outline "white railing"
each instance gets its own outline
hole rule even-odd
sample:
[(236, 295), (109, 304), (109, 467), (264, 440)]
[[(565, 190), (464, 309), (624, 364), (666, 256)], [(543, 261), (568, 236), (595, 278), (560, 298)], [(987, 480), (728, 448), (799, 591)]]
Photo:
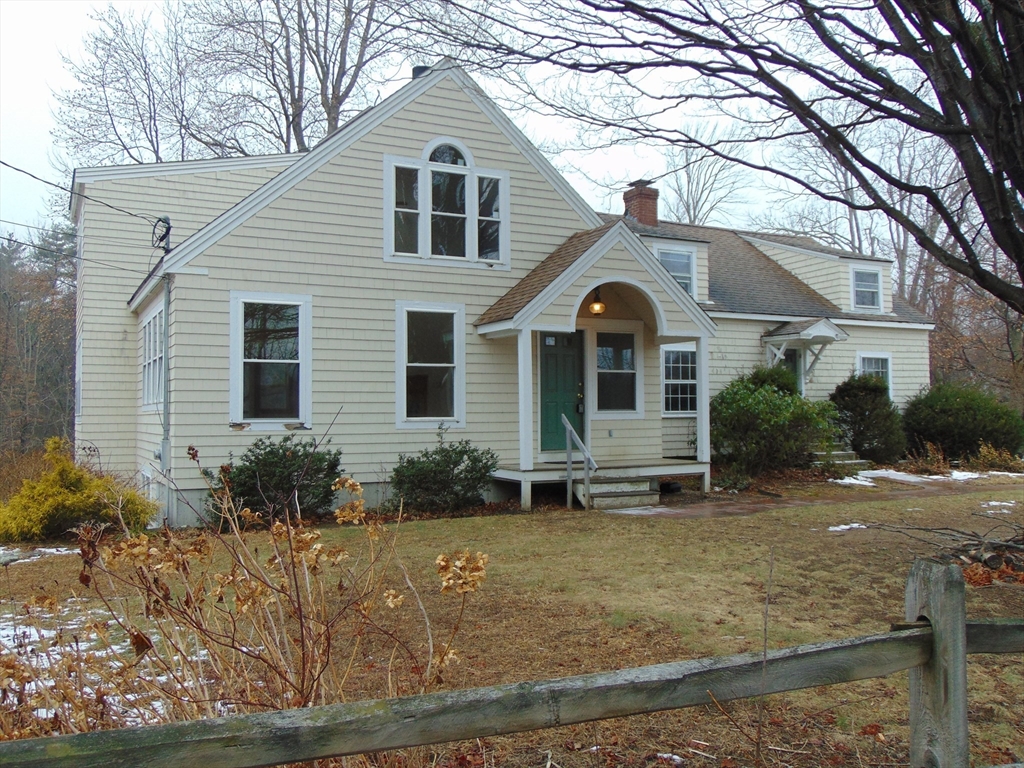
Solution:
[(573, 505), (573, 494), (572, 490), (573, 476), (573, 463), (572, 459), (573, 443), (577, 446), (584, 456), (583, 468), (584, 472), (584, 487), (585, 509), (589, 510), (591, 505), (590, 482), (590, 472), (598, 470), (598, 465), (563, 412), (561, 420), (566, 430), (566, 449), (567, 493), (567, 507), (571, 509)]

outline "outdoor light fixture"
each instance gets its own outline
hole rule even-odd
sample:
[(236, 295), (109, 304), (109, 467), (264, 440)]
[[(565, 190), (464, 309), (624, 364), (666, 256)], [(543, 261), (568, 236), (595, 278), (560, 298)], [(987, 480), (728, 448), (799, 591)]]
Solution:
[(601, 301), (600, 292), (600, 287), (596, 287), (594, 294), (594, 299), (589, 306), (589, 311), (594, 315), (601, 315), (606, 310), (606, 305)]

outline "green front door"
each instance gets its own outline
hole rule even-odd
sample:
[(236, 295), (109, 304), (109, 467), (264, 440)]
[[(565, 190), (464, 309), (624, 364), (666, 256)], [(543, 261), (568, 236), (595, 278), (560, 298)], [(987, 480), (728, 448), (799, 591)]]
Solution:
[(566, 334), (540, 332), (538, 336), (540, 348), (541, 451), (564, 451), (566, 446), (564, 427), (560, 415), (565, 414), (580, 437), (584, 437), (583, 395), (582, 332)]

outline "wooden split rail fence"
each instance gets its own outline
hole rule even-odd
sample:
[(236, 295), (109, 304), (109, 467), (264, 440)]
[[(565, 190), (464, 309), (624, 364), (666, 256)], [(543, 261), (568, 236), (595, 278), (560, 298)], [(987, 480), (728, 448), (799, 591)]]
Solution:
[(958, 567), (917, 560), (906, 585), (906, 622), (887, 633), (769, 651), (766, 659), (757, 653), (699, 659), (581, 676), (398, 698), (0, 743), (0, 766), (7, 768), (172, 767), (245, 768), (403, 748), (504, 734), (712, 703), (709, 690), (719, 702), (877, 677), (910, 669), (910, 756), (912, 768), (969, 768), (966, 653), (1024, 653), (1024, 620), (966, 621), (963, 577)]

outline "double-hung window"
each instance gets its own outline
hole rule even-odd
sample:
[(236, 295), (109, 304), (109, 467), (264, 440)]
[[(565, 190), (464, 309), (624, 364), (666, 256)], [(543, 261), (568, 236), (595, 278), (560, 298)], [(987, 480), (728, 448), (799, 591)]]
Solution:
[(855, 309), (862, 309), (874, 311), (881, 311), (881, 271), (870, 269), (853, 269), (853, 304)]
[(230, 420), (235, 423), (246, 423), (255, 428), (274, 429), (311, 427), (311, 296), (231, 292), (231, 331)]
[(157, 310), (151, 313), (142, 324), (142, 406), (155, 406), (163, 403), (164, 393), (165, 348), (164, 310), (162, 305)]
[(441, 421), (450, 426), (462, 426), (465, 421), (465, 312), (463, 305), (397, 302), (396, 309), (396, 425), (400, 428), (436, 428)]
[(863, 375), (871, 375), (883, 379), (889, 387), (890, 399), (893, 395), (892, 368), (892, 357), (890, 352), (857, 352), (857, 373)]
[(634, 333), (596, 332), (597, 403), (597, 413), (620, 412), (636, 412), (638, 399), (637, 390), (638, 370), (637, 339)]
[(694, 253), (688, 250), (659, 248), (656, 252), (661, 263), (689, 295), (694, 296)]
[(509, 263), (509, 176), (507, 172), (476, 167), (469, 149), (454, 139), (439, 139), (428, 143), (420, 159), (386, 156), (384, 166), (385, 195), (384, 260), (408, 262), (423, 259), (432, 259), (449, 263), (491, 268), (507, 268)]
[(686, 344), (663, 348), (663, 411), (664, 415), (685, 414), (694, 414), (697, 410), (697, 372), (696, 351), (694, 345)]

